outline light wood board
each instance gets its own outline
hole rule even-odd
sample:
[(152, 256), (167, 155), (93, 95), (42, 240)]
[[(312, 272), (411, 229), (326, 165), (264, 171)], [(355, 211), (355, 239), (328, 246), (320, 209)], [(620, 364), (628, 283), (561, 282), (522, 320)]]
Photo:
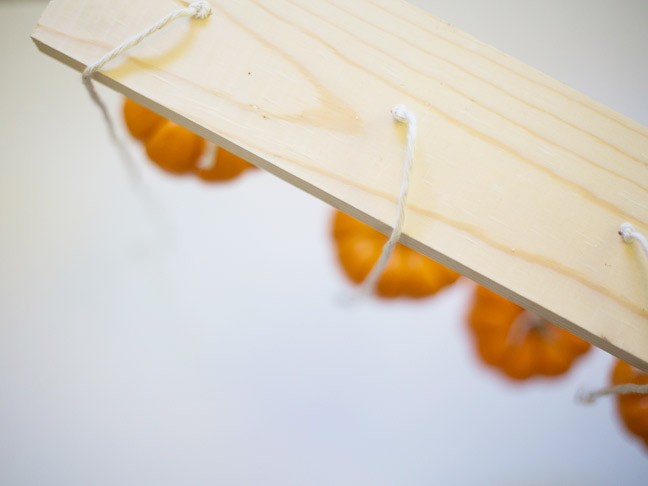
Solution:
[[(211, 0), (215, 13), (207, 20), (181, 19), (111, 64), (96, 79), (386, 233), (393, 222), (403, 160), (405, 129), (392, 121), (390, 109), (403, 102), (417, 115), (420, 132), (403, 242), (648, 372), (648, 263), (636, 245), (624, 245), (617, 234), (618, 225), (626, 220), (648, 234), (648, 129), (401, 0)], [(52, 0), (32, 35), (39, 49), (79, 70), (180, 5), (173, 0)]]

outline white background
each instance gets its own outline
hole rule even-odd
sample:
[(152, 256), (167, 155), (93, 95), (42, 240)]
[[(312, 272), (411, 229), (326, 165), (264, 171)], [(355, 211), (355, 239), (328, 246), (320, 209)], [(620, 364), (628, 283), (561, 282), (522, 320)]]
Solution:
[[(329, 234), (331, 210), (322, 203), (260, 170), (226, 186), (211, 186), (163, 175), (139, 156), (146, 187), (164, 206), (173, 230), (161, 230), (133, 190), (97, 111), (82, 88), (79, 74), (39, 53), (28, 38), (45, 3), (0, 1), (1, 76), (0, 88), (0, 485), (229, 485), (646, 484), (647, 452), (621, 429), (611, 399), (586, 408), (573, 402), (577, 389), (606, 384), (612, 358), (600, 351), (591, 352), (567, 377), (556, 381), (534, 381), (517, 386), (480, 366), (473, 353), (463, 321), (472, 284), (464, 281), (429, 301), (386, 303), (375, 300), (350, 309), (337, 306), (336, 298), (350, 288), (335, 261)], [(648, 2), (644, 0), (445, 1), (421, 0), (412, 2), (642, 123), (648, 125)], [(102, 88), (105, 99), (117, 110), (121, 98)]]

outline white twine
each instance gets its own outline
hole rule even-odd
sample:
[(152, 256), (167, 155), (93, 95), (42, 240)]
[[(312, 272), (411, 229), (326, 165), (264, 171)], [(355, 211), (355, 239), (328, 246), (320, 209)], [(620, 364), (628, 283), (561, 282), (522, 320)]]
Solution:
[(408, 124), (407, 142), (405, 153), (405, 160), (402, 173), (402, 181), (397, 203), (397, 215), (392, 232), (388, 240), (383, 247), (382, 252), (378, 260), (360, 287), (360, 297), (365, 297), (372, 291), (380, 277), (393, 251), (401, 236), (405, 218), (405, 213), (413, 164), (413, 157), (415, 149), (417, 137), (417, 123), (415, 114), (403, 105), (399, 104), (392, 109), (391, 112), (395, 120), (399, 122)]
[(208, 170), (213, 169), (217, 165), (217, 161), (218, 147), (215, 143), (207, 142), (207, 148), (197, 163), (197, 168), (204, 170)]
[[(595, 391), (579, 394), (578, 400), (583, 403), (594, 403), (597, 398), (607, 395), (615, 395), (635, 393), (642, 394), (648, 394), (648, 385), (640, 385), (632, 383), (627, 383), (614, 386), (608, 387)], [(622, 238), (625, 243), (630, 244), (634, 241), (637, 240), (648, 258), (648, 241), (644, 235), (636, 231), (630, 223), (625, 222), (620, 225), (618, 233)]]
[(133, 178), (137, 179), (132, 157), (124, 144), (117, 136), (115, 127), (106, 105), (97, 92), (92, 81), (92, 76), (99, 71), (109, 62), (142, 42), (145, 38), (162, 29), (175, 20), (180, 18), (191, 17), (202, 20), (210, 16), (213, 12), (207, 1), (200, 1), (191, 4), (184, 8), (175, 10), (152, 25), (145, 30), (127, 40), (106, 54), (95, 63), (86, 67), (82, 74), (82, 80), (91, 98), (99, 108), (103, 115), (111, 138), (117, 147)]
[(595, 402), (597, 398), (607, 395), (615, 395), (636, 393), (641, 394), (648, 394), (648, 385), (641, 385), (632, 383), (628, 383), (604, 388), (599, 390), (580, 394), (578, 397), (579, 402), (590, 404)]

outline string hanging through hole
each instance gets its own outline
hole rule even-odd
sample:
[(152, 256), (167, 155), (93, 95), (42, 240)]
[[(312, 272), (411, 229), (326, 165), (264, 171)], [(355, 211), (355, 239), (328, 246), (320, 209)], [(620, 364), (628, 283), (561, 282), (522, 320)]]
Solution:
[(391, 255), (402, 234), (405, 219), (405, 215), (409, 190), (417, 137), (417, 122), (416, 117), (413, 112), (403, 105), (399, 104), (392, 109), (391, 113), (394, 119), (398, 122), (407, 124), (408, 128), (407, 138), (405, 152), (405, 158), (402, 173), (402, 180), (397, 202), (397, 214), (390, 237), (383, 247), (380, 257), (362, 284), (359, 293), (360, 298), (367, 296), (374, 288), (381, 275), (384, 270)]
[(175, 20), (188, 17), (203, 20), (210, 16), (213, 12), (208, 2), (200, 1), (191, 4), (184, 8), (175, 10), (153, 24), (143, 31), (128, 39), (107, 53), (96, 62), (86, 67), (82, 74), (82, 80), (91, 98), (100, 110), (105, 120), (109, 133), (133, 179), (137, 182), (138, 178), (131, 155), (124, 143), (119, 139), (113, 122), (106, 105), (97, 92), (92, 81), (93, 75), (100, 71), (106, 64), (128, 51), (156, 32), (162, 29)]

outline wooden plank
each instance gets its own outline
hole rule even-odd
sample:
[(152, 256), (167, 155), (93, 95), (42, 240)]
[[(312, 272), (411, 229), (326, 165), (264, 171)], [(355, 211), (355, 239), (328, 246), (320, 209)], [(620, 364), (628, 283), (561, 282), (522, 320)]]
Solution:
[[(618, 113), (401, 0), (211, 0), (215, 14), (206, 21), (181, 20), (142, 44), (128, 56), (114, 62), (96, 79), (386, 233), (393, 219), (403, 159), (404, 131), (391, 119), (390, 108), (402, 102), (417, 114), (420, 133), (403, 242), (648, 372), (648, 264), (635, 246), (623, 244), (616, 232), (621, 222), (630, 221), (640, 232), (648, 233), (648, 129)], [(173, 0), (54, 0), (47, 8), (32, 36), (40, 49), (79, 70), (178, 6)]]

